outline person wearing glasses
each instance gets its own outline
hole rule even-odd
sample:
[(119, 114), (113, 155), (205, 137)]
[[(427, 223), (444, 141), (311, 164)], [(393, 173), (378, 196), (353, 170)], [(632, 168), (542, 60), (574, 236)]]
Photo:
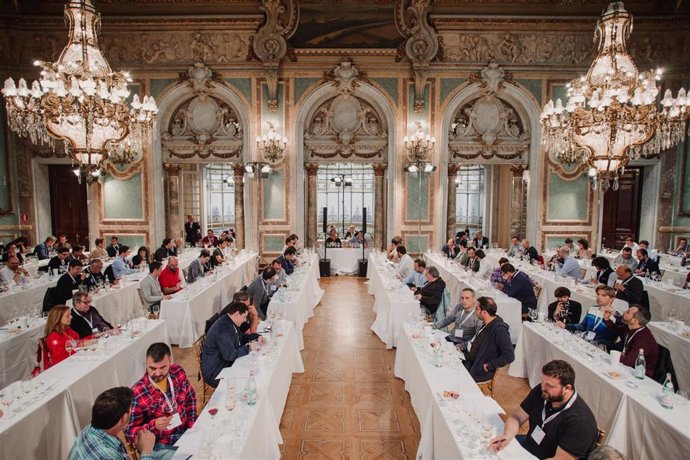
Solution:
[(71, 329), (77, 333), (82, 339), (109, 331), (114, 329), (112, 325), (102, 317), (96, 308), (91, 305), (92, 299), (89, 293), (79, 291), (74, 294), (73, 299), (73, 305), (71, 315), (72, 316), (70, 325)]

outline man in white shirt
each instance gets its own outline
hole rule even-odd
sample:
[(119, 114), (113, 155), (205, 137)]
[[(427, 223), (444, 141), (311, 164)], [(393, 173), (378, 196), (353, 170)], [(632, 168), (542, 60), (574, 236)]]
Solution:
[(508, 251), (507, 256), (510, 257), (518, 257), (521, 253), (522, 255), (522, 249), (523, 249), (518, 237), (514, 235), (511, 239), (511, 244)]
[(397, 272), (401, 279), (406, 279), (414, 270), (414, 262), (412, 258), (408, 255), (405, 246), (399, 245), (396, 249), (397, 254), (399, 261), (397, 267)]
[(582, 279), (580, 267), (577, 261), (574, 257), (570, 257), (570, 251), (567, 246), (563, 246), (558, 249), (559, 256), (563, 261), (561, 268), (561, 275), (566, 276), (572, 277), (578, 279)]
[(20, 284), (25, 281), (29, 279), (29, 274), (27, 270), (20, 266), (19, 258), (15, 257), (8, 258), (5, 268), (4, 266), (0, 271), (0, 282), (4, 282), (10, 284)]
[(426, 268), (426, 262), (422, 259), (416, 259), (414, 262), (414, 270), (404, 281), (412, 290), (416, 290), (417, 288), (421, 288), (427, 281), (424, 273)]
[(480, 262), (479, 266), (479, 270), (477, 273), (479, 277), (487, 279), (489, 278), (492, 271), (495, 267), (491, 261), (486, 256), (485, 252), (481, 249), (476, 249), (475, 254), (476, 258), (478, 258)]

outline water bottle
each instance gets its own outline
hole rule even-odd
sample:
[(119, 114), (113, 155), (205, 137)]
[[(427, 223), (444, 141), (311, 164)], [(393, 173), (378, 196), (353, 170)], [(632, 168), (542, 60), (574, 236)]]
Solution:
[(634, 377), (640, 379), (644, 379), (646, 370), (646, 364), (644, 356), (644, 350), (640, 347), (638, 356), (635, 363), (634, 373)]
[(252, 406), (256, 405), (257, 399), (257, 394), (256, 383), (254, 377), (254, 371), (250, 370), (249, 378), (245, 389), (246, 399), (247, 405)]
[(674, 387), (672, 381), (671, 374), (667, 372), (666, 378), (662, 386), (662, 397), (660, 401), (661, 406), (667, 409), (673, 409), (674, 403), (673, 404)]

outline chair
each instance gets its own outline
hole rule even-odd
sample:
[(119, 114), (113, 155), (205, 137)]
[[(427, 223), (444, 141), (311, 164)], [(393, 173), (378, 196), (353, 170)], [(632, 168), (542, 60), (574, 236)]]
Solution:
[(539, 265), (543, 268), (545, 267), (545, 260), (543, 256), (544, 255), (538, 255), (535, 260), (536, 260)]
[(56, 305), (54, 298), (56, 290), (56, 287), (48, 287), (44, 295), (42, 306), (42, 313), (48, 313), (53, 306)]
[(651, 313), (649, 295), (647, 291), (643, 290), (641, 301), (641, 303), (644, 308)]
[(128, 442), (124, 442), (125, 449), (128, 456), (129, 456), (130, 460), (139, 460), (140, 458), (139, 453), (137, 449), (134, 445), (133, 443)]
[(479, 388), (485, 395), (493, 397), (494, 395), (494, 385), (497, 378), (498, 372), (500, 368), (496, 369), (491, 379), (487, 381), (481, 382), (477, 382), (477, 385)]
[(598, 437), (596, 441), (596, 447), (600, 447), (600, 446), (604, 445), (604, 441), (606, 436), (606, 432), (600, 428), (598, 428)]
[(669, 349), (661, 345), (658, 345), (658, 357), (657, 364), (653, 379), (663, 385), (667, 374), (670, 373), (673, 384), (676, 390), (679, 388)]
[(451, 303), (450, 296), (450, 291), (446, 288), (443, 293), (442, 299), (434, 315), (435, 321), (438, 321), (446, 317), (448, 311), (451, 306), (450, 303)]
[(112, 265), (110, 265), (105, 269), (104, 274), (110, 283), (114, 283), (116, 280), (113, 270)]
[(214, 391), (214, 389), (207, 384), (204, 380), (201, 371), (201, 358), (204, 344), (205, 340), (205, 334), (195, 341), (193, 345), (195, 356), (199, 370), (198, 373), (198, 379), (202, 384), (202, 393), (201, 404), (200, 412), (204, 408), (211, 396)]

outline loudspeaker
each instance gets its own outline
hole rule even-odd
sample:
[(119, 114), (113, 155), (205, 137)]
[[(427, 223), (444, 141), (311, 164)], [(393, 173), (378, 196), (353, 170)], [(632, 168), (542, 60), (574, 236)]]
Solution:
[(330, 263), (330, 259), (320, 259), (319, 263), (320, 275), (322, 277), (329, 277), (331, 276)]
[(325, 235), (327, 232), (327, 207), (323, 207), (322, 214), (323, 212), (323, 226), (322, 230)]
[(365, 235), (366, 235), (367, 231), (367, 209), (365, 206), (363, 209), (363, 224), (362, 229)]

